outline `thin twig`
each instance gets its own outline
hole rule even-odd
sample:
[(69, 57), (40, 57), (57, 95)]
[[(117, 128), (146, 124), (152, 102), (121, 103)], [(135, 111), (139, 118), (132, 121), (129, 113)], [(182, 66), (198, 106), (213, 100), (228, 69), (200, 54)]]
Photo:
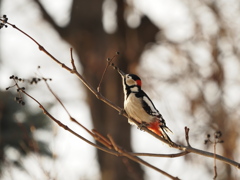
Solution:
[(190, 129), (189, 128), (185, 126), (185, 135), (186, 141), (188, 146), (191, 147), (190, 143), (189, 142), (189, 131)]
[(115, 52), (117, 53), (110, 59), (111, 58), (107, 58), (107, 63), (103, 73), (100, 80), (99, 84), (97, 88), (97, 91), (100, 92), (100, 87), (104, 76), (107, 70), (107, 69), (110, 65), (117, 55), (119, 55), (119, 52)]
[(213, 179), (215, 180), (217, 177), (217, 171), (216, 160), (216, 156), (215, 158), (216, 154), (216, 146), (217, 142), (216, 144), (216, 139), (215, 137), (213, 148), (214, 146), (214, 175)]
[(158, 157), (173, 158), (183, 156), (189, 153), (190, 152), (183, 151), (183, 152), (172, 154), (161, 154), (147, 153), (129, 153), (135, 156), (143, 156), (154, 157)]
[(73, 72), (77, 70), (75, 64), (75, 62), (73, 56), (73, 48), (70, 48), (70, 54), (72, 67)]
[(216, 149), (217, 143), (220, 143), (219, 137), (220, 138), (222, 134), (220, 131), (218, 131), (214, 133), (214, 140), (213, 144), (214, 152), (214, 175), (213, 179), (215, 180), (216, 179), (218, 174), (217, 173), (216, 159), (215, 155), (216, 157)]
[[(40, 51), (42, 51), (47, 55), (58, 64), (62, 66), (61, 67), (71, 72), (71, 69), (64, 64), (62, 63), (58, 60), (50, 53), (37, 41), (32, 37), (19, 28), (15, 25), (8, 22), (5, 23), (9, 25), (20, 32), (29, 38), (36, 44), (37, 44)], [(0, 19), (1, 21), (3, 20), (1, 19)]]

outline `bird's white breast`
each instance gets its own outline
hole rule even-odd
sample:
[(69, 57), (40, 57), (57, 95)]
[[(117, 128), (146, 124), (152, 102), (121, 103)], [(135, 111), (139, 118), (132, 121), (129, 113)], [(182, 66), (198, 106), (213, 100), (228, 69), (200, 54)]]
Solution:
[[(134, 93), (131, 93), (125, 101), (124, 104), (124, 108), (128, 115), (133, 118), (140, 123), (144, 122), (149, 123), (153, 121), (154, 121), (155, 117), (150, 115), (144, 110), (142, 106), (141, 99), (137, 98)], [(132, 121), (128, 122), (131, 123), (131, 122)]]

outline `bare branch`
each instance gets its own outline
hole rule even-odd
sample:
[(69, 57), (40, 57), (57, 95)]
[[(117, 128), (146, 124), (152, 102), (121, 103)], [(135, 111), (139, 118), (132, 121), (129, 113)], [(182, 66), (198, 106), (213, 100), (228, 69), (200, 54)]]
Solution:
[(143, 156), (154, 157), (158, 157), (173, 158), (183, 156), (189, 153), (190, 152), (184, 151), (179, 153), (173, 154), (161, 154), (147, 153), (131, 153), (132, 155), (137, 156)]
[(152, 168), (153, 169), (170, 178), (174, 180), (179, 180), (179, 178), (177, 177), (175, 177), (160, 169), (148, 163), (137, 157), (133, 156), (132, 155), (132, 154), (127, 152), (116, 144), (113, 139), (109, 134), (108, 137), (110, 140), (115, 150), (120, 153), (120, 155), (127, 157), (132, 160), (139, 163)]

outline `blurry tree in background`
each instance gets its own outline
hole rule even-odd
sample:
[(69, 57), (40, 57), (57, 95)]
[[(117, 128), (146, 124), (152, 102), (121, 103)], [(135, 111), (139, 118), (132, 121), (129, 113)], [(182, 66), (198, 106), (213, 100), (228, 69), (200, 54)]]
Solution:
[[(40, 130), (38, 129), (44, 130), (49, 129), (50, 122), (47, 119), (41, 112), (36, 113), (32, 112), (30, 107), (26, 106), (25, 108), (21, 108), (21, 106), (14, 101), (14, 94), (9, 92), (4, 92), (0, 91), (0, 177), (1, 175), (1, 171), (4, 165), (7, 167), (14, 165), (23, 169), (21, 162), (21, 156), (19, 155), (26, 156), (31, 152), (43, 155), (50, 156), (52, 155), (47, 145), (47, 143), (42, 141), (35, 138), (34, 135), (35, 130)], [(15, 158), (7, 156), (7, 150), (11, 149), (18, 152), (19, 156)]]
[[(70, 20), (66, 26), (62, 27), (56, 23), (41, 1), (34, 0), (42, 13), (44, 19), (51, 24), (58, 34), (73, 47), (79, 58), (83, 69), (83, 75), (90, 84), (97, 87), (106, 63), (106, 58), (118, 51), (122, 54), (116, 63), (122, 69), (127, 72), (135, 73), (141, 58), (151, 51), (159, 58), (151, 62), (153, 67), (150, 74), (143, 66), (140, 76), (149, 80), (147, 84), (157, 91), (161, 85), (159, 95), (166, 95), (170, 92), (176, 93), (183, 101), (179, 106), (182, 113), (181, 119), (172, 114), (172, 118), (183, 123), (179, 128), (183, 129), (185, 122), (191, 122), (198, 131), (193, 133), (196, 137), (219, 130), (223, 133), (224, 142), (220, 150), (222, 155), (231, 159), (236, 159), (239, 148), (239, 113), (240, 98), (239, 94), (240, 84), (239, 38), (240, 26), (238, 18), (240, 14), (240, 1), (190, 1), (179, 2), (189, 21), (185, 22), (192, 28), (185, 33), (184, 38), (176, 38), (171, 32), (175, 32), (177, 25), (169, 23), (162, 23), (150, 16), (148, 10), (137, 16), (140, 22), (133, 25), (129, 19), (135, 10), (136, 1), (110, 0), (87, 0), (73, 0), (70, 15)], [(130, 127), (126, 120), (115, 111), (98, 100), (95, 96), (88, 92), (88, 101), (94, 126), (101, 134), (111, 134), (118, 144), (131, 151), (130, 136)], [(143, 179), (143, 171), (139, 165), (120, 157), (114, 157), (98, 150), (98, 158), (103, 179), (120, 179)], [(122, 87), (120, 83), (115, 84), (116, 79), (121, 80), (116, 73), (105, 77), (101, 87), (101, 93), (116, 104), (121, 105), (123, 100)], [(103, 13), (108, 10), (112, 12), (112, 17), (117, 28), (108, 34), (104, 29), (103, 24)], [(236, 177), (232, 174), (233, 168), (227, 165), (219, 165), (218, 179), (227, 179), (232, 180)], [(206, 166), (211, 172), (213, 166)], [(143, 59), (140, 63), (147, 63)], [(199, 163), (194, 159), (190, 159), (194, 162)], [(107, 5), (109, 9), (103, 9)], [(184, 139), (180, 136), (179, 141)], [(170, 12), (174, 14), (179, 12)], [(190, 138), (194, 141), (194, 137)]]

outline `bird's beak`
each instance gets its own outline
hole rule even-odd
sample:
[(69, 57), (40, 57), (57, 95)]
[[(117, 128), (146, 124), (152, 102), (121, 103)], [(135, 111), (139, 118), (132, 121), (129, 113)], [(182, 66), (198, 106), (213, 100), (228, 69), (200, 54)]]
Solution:
[(118, 68), (117, 70), (119, 74), (123, 77), (127, 74), (125, 73)]

